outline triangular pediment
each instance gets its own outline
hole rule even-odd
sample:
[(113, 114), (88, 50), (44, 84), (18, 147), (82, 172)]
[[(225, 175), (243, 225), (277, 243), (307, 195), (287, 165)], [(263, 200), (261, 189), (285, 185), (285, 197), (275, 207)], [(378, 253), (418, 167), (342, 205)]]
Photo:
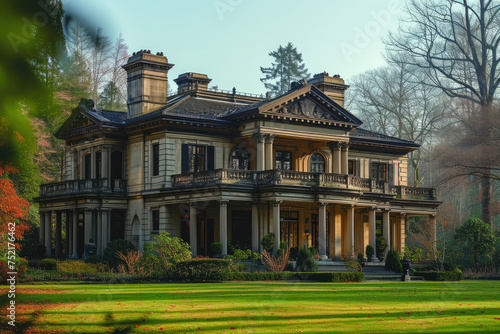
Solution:
[(83, 109), (80, 105), (73, 110), (70, 116), (63, 124), (55, 134), (56, 138), (65, 138), (69, 137), (73, 134), (84, 131), (87, 129), (92, 128), (99, 124), (99, 120), (95, 117), (88, 111), (84, 107)]
[(258, 115), (266, 117), (299, 121), (302, 122), (319, 122), (327, 124), (336, 124), (340, 126), (356, 127), (362, 124), (359, 119), (330, 98), (313, 85), (308, 85), (288, 93), (276, 98), (268, 101), (264, 101), (249, 107), (230, 114), (225, 117), (228, 119), (243, 119), (250, 116), (254, 117)]
[(309, 85), (302, 88), (284, 95), (276, 100), (264, 105), (259, 108), (260, 113), (273, 114), (305, 119), (320, 120), (335, 122), (352, 123), (359, 126), (362, 122), (356, 117), (338, 104), (312, 85)]

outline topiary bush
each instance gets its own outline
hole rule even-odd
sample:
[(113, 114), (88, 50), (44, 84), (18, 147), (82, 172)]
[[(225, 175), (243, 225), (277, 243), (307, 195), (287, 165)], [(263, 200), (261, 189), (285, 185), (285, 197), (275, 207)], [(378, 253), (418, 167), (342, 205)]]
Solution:
[(368, 259), (368, 261), (372, 261), (372, 258), (375, 253), (374, 247), (370, 245), (367, 245), (366, 248), (365, 252)]
[(248, 259), (248, 257), (247, 253), (239, 249), (235, 249), (234, 254), (235, 255), (233, 255), (236, 260), (244, 260)]
[(390, 249), (387, 254), (385, 262), (385, 268), (390, 270), (396, 273), (401, 273), (402, 271), (402, 266), (400, 262), (400, 257), (398, 253), (394, 250)]
[(46, 259), (42, 259), (39, 264), (41, 269), (46, 270), (55, 270), (57, 267), (57, 259), (47, 258)]
[(262, 247), (269, 253), (272, 253), (274, 246), (274, 240), (275, 236), (274, 233), (269, 233), (262, 238), (261, 243)]
[[(300, 272), (316, 272), (317, 270), (318, 265), (316, 261), (314, 259), (314, 253), (312, 253), (310, 248), (304, 247), (299, 250), (299, 251), (297, 255), (297, 266), (296, 270)], [(315, 253), (315, 248), (314, 251)]]
[(118, 253), (126, 254), (130, 251), (138, 250), (136, 248), (129, 240), (118, 239), (108, 242), (107, 246), (104, 251), (104, 259), (108, 264), (112, 268), (117, 268), (120, 264), (124, 264), (124, 261), (119, 257)]

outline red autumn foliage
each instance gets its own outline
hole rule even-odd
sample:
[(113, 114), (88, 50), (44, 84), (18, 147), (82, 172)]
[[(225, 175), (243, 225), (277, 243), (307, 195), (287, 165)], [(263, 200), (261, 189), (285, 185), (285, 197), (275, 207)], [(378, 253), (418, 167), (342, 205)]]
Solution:
[[(28, 219), (28, 211), (31, 204), (26, 200), (19, 197), (15, 188), (11, 180), (7, 177), (8, 174), (17, 173), (16, 169), (12, 167), (0, 164), (0, 234), (12, 232), (12, 224), (9, 227), (9, 223), (16, 223), (15, 224), (14, 234), (16, 238), (21, 238), (24, 232), (29, 228)], [(19, 247), (18, 243), (15, 244)]]

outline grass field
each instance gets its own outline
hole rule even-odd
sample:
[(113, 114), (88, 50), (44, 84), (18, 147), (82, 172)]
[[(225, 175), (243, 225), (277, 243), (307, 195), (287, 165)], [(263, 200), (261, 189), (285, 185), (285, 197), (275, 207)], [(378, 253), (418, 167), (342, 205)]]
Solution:
[(460, 282), (394, 282), (360, 283), (298, 283), (252, 282), (209, 284), (144, 284), (122, 285), (90, 284), (57, 284), (17, 285), (17, 317), (36, 312), (35, 328), (42, 331), (62, 331), (82, 333), (97, 333), (129, 328), (136, 333), (185, 333), (225, 332), (232, 333), (412, 333), (426, 332), (449, 333), (500, 333), (500, 281), (464, 281)]

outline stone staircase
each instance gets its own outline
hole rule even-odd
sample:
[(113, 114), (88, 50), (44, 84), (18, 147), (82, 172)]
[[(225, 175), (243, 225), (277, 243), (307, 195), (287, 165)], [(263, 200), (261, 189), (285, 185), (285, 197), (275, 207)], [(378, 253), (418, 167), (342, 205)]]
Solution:
[[(365, 281), (401, 281), (401, 275), (393, 272), (385, 268), (383, 262), (366, 262), (363, 271), (365, 275)], [(343, 261), (335, 261), (329, 260), (318, 260), (318, 272), (351, 272), (351, 270), (346, 268)], [(413, 276), (410, 278), (413, 280), (418, 280), (422, 278)]]

